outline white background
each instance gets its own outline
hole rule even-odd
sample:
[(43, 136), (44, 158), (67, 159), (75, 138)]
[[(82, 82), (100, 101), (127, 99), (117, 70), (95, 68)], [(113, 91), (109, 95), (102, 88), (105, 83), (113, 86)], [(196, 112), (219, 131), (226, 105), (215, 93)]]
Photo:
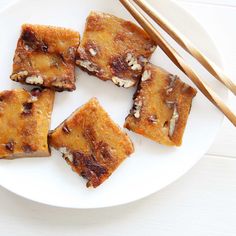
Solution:
[[(157, 235), (164, 236), (168, 235), (195, 236), (203, 235), (210, 236), (236, 236), (236, 130), (226, 119), (214, 143), (202, 160), (186, 175), (172, 185), (157, 193), (143, 200), (123, 206), (96, 210), (75, 210), (55, 208), (39, 204), (26, 200), (0, 188), (0, 236), (54, 235), (81, 235), (85, 236), (90, 235)], [(226, 71), (235, 82), (236, 79), (236, 0), (178, 0), (179, 4), (192, 13), (207, 30), (214, 40), (222, 55)], [(236, 113), (236, 100), (231, 94), (229, 103)], [(11, 0), (0, 0), (0, 9), (13, 1)]]

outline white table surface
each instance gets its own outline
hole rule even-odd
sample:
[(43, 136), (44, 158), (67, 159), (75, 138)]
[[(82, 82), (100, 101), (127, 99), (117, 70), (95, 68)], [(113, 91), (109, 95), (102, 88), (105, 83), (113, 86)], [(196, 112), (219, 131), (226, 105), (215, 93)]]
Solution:
[[(0, 236), (55, 235), (59, 236), (72, 235), (135, 235), (186, 236), (236, 236), (236, 129), (225, 119), (222, 128), (208, 152), (196, 166), (183, 177), (163, 190), (145, 199), (124, 206), (95, 210), (76, 210), (56, 208), (32, 202), (15, 195), (0, 187)], [(236, 80), (236, 0), (177, 0), (181, 5), (193, 14), (215, 40), (224, 61), (225, 69), (232, 79)], [(229, 103), (236, 113), (236, 100), (231, 94)], [(0, 10), (8, 4), (15, 0), (0, 0)]]

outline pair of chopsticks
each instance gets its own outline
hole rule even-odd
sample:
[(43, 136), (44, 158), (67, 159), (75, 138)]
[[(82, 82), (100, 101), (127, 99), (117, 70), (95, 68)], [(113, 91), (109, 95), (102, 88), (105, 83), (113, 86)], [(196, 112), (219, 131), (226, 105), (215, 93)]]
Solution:
[[(147, 19), (130, 0), (120, 0), (120, 1), (142, 27), (180, 70), (188, 76), (191, 80), (198, 88), (236, 127), (236, 116), (222, 100), (197, 74), (184, 60), (178, 52), (171, 46), (168, 43), (162, 36)], [(223, 73), (219, 67), (218, 67), (205, 56), (186, 38), (179, 32), (162, 16), (153, 8), (143, 0), (132, 0), (149, 16), (165, 31), (185, 50), (200, 62), (208, 71), (210, 73), (236, 95), (236, 85)]]

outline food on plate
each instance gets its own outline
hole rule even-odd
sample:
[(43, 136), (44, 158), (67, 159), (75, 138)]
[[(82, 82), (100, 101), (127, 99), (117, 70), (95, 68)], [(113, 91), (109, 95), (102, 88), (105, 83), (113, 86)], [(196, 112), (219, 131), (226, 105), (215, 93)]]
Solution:
[(102, 80), (112, 80), (117, 86), (126, 88), (134, 86), (139, 80), (141, 76), (143, 67), (148, 61), (156, 48), (156, 44), (153, 42), (145, 31), (131, 22), (116, 17), (107, 13), (91, 12), (87, 19), (84, 34), (76, 56), (76, 64), (89, 73), (96, 76)]
[(23, 89), (18, 89), (0, 92), (0, 121), (1, 125), (0, 136), (0, 158), (9, 159), (24, 157), (33, 157), (50, 156), (50, 151), (48, 147), (48, 141), (47, 139), (54, 99), (54, 92), (48, 89), (42, 90), (37, 88), (29, 92)]
[(182, 139), (189, 114), (191, 108), (192, 100), (196, 94), (196, 90), (180, 80), (178, 76), (169, 73), (162, 69), (151, 64), (146, 64), (142, 77), (136, 93), (134, 96), (134, 100), (133, 107), (125, 122), (125, 127), (134, 132), (142, 135), (159, 143), (170, 146), (180, 146), (182, 142)]
[(48, 26), (25, 24), (22, 27), (22, 31), (18, 41), (13, 62), (13, 72), (11, 76), (12, 80), (17, 82), (45, 87), (58, 91), (71, 91), (76, 89), (75, 84), (75, 53), (80, 42), (80, 37), (79, 33), (66, 28)]
[(127, 156), (133, 153), (134, 149), (131, 141), (127, 135), (115, 124), (101, 106), (96, 98), (92, 98), (88, 103), (79, 108), (67, 119), (49, 134), (49, 144), (63, 154), (63, 157), (72, 168), (76, 172), (87, 180), (87, 187), (97, 187), (108, 178)]

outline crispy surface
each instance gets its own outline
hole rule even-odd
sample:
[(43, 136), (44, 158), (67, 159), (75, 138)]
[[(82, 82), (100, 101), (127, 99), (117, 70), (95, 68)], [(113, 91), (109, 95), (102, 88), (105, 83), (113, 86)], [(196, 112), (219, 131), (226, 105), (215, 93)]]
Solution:
[(156, 47), (154, 43), (147, 34), (146, 32), (131, 22), (121, 19), (109, 14), (95, 12), (91, 12), (87, 19), (85, 30), (77, 55), (77, 60), (76, 62), (81, 68), (103, 80), (111, 80), (120, 87), (130, 87), (135, 85), (140, 78), (142, 72), (142, 68), (152, 54)]
[(49, 134), (49, 142), (51, 146), (59, 150), (63, 153), (63, 156), (72, 169), (80, 175), (88, 180), (87, 186), (97, 187), (99, 185), (109, 177), (116, 168), (120, 165), (122, 161), (134, 151), (132, 142), (129, 138), (111, 119), (99, 104), (97, 99), (93, 98), (87, 103), (75, 111), (71, 116), (52, 132)]
[(172, 75), (160, 68), (150, 64), (147, 64), (137, 91), (134, 97), (134, 104), (130, 114), (126, 119), (124, 127), (132, 131), (142, 135), (164, 145), (173, 146), (180, 146), (182, 142), (182, 138), (191, 107), (193, 97), (196, 95), (196, 90), (183, 82), (176, 76)]
[(25, 24), (22, 27), (21, 35), (18, 41), (14, 57), (13, 72), (11, 76), (11, 79), (18, 82), (30, 84), (36, 84), (40, 86), (47, 87), (58, 91), (62, 91), (66, 90), (70, 91), (75, 90), (75, 51), (79, 45), (80, 39), (79, 33), (68, 29), (57, 27)]
[(50, 152), (48, 148), (47, 137), (50, 124), (51, 113), (54, 99), (54, 92), (47, 89), (42, 90), (36, 89), (31, 92), (31, 93), (23, 89), (18, 89), (14, 90), (0, 92), (0, 121), (1, 125), (0, 136), (0, 158), (9, 159), (20, 157), (43, 156), (50, 156)]

